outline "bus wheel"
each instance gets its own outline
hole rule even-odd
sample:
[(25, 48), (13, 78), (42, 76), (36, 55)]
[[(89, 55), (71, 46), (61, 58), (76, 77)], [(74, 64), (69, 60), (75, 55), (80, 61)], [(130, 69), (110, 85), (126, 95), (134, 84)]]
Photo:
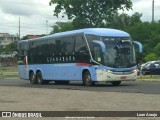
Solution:
[(121, 84), (121, 81), (113, 81), (115, 82), (111, 82), (113, 86), (117, 86)]
[(89, 86), (94, 85), (95, 81), (94, 83), (91, 79), (91, 76), (89, 71), (88, 71), (84, 73), (83, 78), (83, 83), (85, 86)]
[(36, 84), (37, 83), (36, 78), (34, 74), (34, 72), (31, 72), (29, 75), (30, 83), (32, 84)]
[(37, 75), (36, 79), (37, 79), (38, 84), (43, 84), (44, 83), (41, 72), (38, 72)]

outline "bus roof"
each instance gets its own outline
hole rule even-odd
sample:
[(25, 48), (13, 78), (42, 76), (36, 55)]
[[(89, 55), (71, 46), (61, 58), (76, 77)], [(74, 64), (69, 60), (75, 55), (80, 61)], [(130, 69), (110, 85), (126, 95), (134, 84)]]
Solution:
[(84, 28), (86, 29), (82, 29), (70, 31), (62, 32), (49, 35), (39, 38), (29, 39), (32, 40), (44, 39), (56, 37), (69, 36), (77, 34), (90, 34), (100, 36), (116, 37), (129, 37), (131, 36), (127, 33), (123, 31), (115, 29), (103, 28)]
[(102, 28), (87, 28), (83, 29), (70, 31), (58, 33), (56, 33), (48, 36), (62, 36), (75, 34), (82, 33), (87, 34), (91, 34), (101, 36), (113, 36), (111, 37), (119, 36), (117, 37), (131, 36), (129, 34), (123, 31), (114, 29)]

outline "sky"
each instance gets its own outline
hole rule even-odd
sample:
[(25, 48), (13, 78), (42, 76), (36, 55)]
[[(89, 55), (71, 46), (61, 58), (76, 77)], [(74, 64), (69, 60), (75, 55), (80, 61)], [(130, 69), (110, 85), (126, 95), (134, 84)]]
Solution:
[[(49, 5), (50, 0), (26, 0), (28, 1), (20, 0), (0, 0), (0, 33), (7, 33), (15, 35), (19, 33), (19, 19), (20, 21), (20, 37), (22, 37), (26, 35), (32, 35), (49, 34), (51, 30), (51, 26), (52, 26), (58, 21), (59, 21), (63, 22), (68, 21), (67, 17), (63, 18), (59, 16), (59, 18), (53, 16), (54, 5), (50, 6)], [(152, 19), (152, 1), (154, 0), (132, 0), (133, 5), (132, 10), (128, 11), (124, 11), (124, 13), (129, 13), (127, 14), (131, 15), (136, 12), (142, 13), (142, 21), (151, 21)], [(160, 0), (155, 0), (155, 21), (160, 20)]]

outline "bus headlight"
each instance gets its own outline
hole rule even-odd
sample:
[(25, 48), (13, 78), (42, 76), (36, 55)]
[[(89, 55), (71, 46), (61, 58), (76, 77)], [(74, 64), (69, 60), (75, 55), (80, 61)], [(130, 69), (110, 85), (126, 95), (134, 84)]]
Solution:
[(114, 73), (110, 70), (105, 70), (109, 73)]
[(131, 72), (133, 73), (137, 72), (137, 69), (132, 69)]

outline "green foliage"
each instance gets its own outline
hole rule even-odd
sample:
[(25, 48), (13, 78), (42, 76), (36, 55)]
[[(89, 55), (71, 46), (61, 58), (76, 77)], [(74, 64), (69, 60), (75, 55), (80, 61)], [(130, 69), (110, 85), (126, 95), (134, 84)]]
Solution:
[(138, 24), (138, 23), (142, 23), (141, 18), (142, 14), (141, 14), (137, 12), (135, 13), (131, 16), (127, 15), (129, 14), (121, 13), (123, 14), (115, 13), (116, 14), (112, 17), (114, 18), (106, 24), (106, 27), (114, 28), (119, 29), (124, 29), (128, 27), (128, 26), (132, 26)]
[[(159, 56), (157, 57), (160, 61), (160, 43), (159, 43), (154, 47), (153, 52), (157, 54), (155, 55)], [(159, 35), (159, 39), (160, 41), (160, 37)]]
[(144, 57), (145, 61), (153, 61), (157, 59), (157, 58), (156, 54), (152, 53), (148, 54), (145, 58)]
[(73, 24), (75, 27), (76, 28), (97, 27), (102, 27), (107, 21), (111, 21), (115, 13), (117, 13), (118, 10), (122, 10), (126, 9), (128, 10), (132, 8), (132, 4), (131, 0), (51, 0), (50, 3), (51, 6), (52, 4), (56, 5), (54, 11), (54, 15), (58, 17), (59, 14), (62, 13), (62, 17), (66, 14), (69, 20), (73, 20)]
[(126, 33), (127, 31), (131, 36), (133, 40), (137, 40), (141, 42), (143, 46), (143, 59), (144, 61), (155, 60), (159, 59), (160, 54), (159, 50), (160, 50), (159, 40), (160, 42), (160, 22), (156, 22), (152, 23), (148, 22), (142, 22), (144, 23), (140, 23), (133, 26), (127, 26), (125, 29)]
[(5, 52), (6, 53), (16, 51), (16, 47), (17, 43), (15, 42), (16, 43), (12, 43), (8, 45), (4, 48), (0, 48), (0, 53)]
[(51, 34), (60, 32), (69, 31), (74, 29), (74, 27), (72, 23), (73, 22), (55, 22), (57, 23), (52, 26), (53, 30), (52, 29)]

